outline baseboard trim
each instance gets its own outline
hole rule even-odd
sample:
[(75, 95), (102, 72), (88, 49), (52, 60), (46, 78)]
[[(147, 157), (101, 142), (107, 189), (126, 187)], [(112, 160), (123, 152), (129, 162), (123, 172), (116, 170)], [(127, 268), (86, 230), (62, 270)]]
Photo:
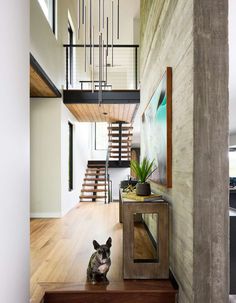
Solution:
[(60, 212), (32, 212), (34, 213), (30, 213), (30, 218), (61, 218), (62, 216)]

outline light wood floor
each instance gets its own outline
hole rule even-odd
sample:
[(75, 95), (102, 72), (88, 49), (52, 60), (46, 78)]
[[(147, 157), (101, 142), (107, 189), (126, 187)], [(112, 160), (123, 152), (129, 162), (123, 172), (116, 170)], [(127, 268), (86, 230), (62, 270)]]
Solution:
[(104, 243), (110, 235), (113, 241), (111, 252), (112, 265), (108, 274), (109, 281), (122, 281), (122, 225), (118, 223), (118, 203), (112, 203), (107, 205), (98, 203), (80, 203), (78, 207), (69, 212), (63, 219), (35, 219), (31, 220), (31, 278), (30, 282), (31, 296), (31, 302), (38, 302), (41, 294), (38, 283), (43, 282), (65, 282), (72, 283), (85, 282), (87, 266), (90, 256), (94, 252), (92, 242), (95, 238), (100, 244)]

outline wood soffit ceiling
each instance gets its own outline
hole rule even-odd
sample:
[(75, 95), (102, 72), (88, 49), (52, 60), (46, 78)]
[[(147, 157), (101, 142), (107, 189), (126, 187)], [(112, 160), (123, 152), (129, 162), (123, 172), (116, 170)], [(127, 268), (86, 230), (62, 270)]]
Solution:
[(97, 104), (65, 104), (72, 114), (76, 117), (79, 122), (113, 122), (122, 121), (131, 123), (135, 116), (136, 112), (138, 108), (138, 104), (101, 104), (100, 106)]
[(45, 98), (43, 97), (54, 98), (61, 97), (61, 93), (58, 90), (54, 84), (47, 75), (39, 64), (31, 54), (30, 55), (30, 96), (31, 98), (38, 97)]

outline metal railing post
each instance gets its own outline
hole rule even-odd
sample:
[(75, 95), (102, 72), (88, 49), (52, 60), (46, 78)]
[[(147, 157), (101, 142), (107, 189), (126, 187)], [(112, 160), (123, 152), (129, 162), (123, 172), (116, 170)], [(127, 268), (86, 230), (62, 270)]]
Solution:
[(137, 91), (138, 87), (138, 51), (136, 46), (135, 48), (135, 88)]
[(68, 52), (68, 48), (66, 45), (66, 89), (68, 90), (69, 83), (68, 74), (69, 70), (68, 72), (69, 65), (68, 62), (69, 64), (68, 60), (69, 60)]

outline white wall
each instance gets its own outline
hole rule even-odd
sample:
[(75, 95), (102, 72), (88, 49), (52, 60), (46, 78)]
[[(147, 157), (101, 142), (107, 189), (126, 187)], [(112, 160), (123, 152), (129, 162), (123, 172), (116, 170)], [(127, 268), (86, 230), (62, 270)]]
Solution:
[(10, 1), (2, 1), (0, 13), (0, 26), (1, 30), (0, 35), (2, 46), (0, 49), (0, 64), (1, 68), (0, 77), (1, 88), (0, 93), (1, 110), (0, 111), (0, 135), (1, 139), (0, 158), (0, 179), (1, 183), (0, 190), (1, 203), (0, 220), (0, 242), (1, 240), (0, 259), (1, 278), (0, 289), (0, 302), (15, 303), (15, 302), (22, 303), (29, 302), (29, 92), (28, 76), (29, 74), (29, 2), (25, 0), (20, 1), (16, 0)]
[[(82, 187), (83, 180), (85, 172), (87, 167), (87, 163), (90, 158), (91, 144), (91, 139), (90, 135), (91, 123), (78, 123), (74, 116), (70, 112), (62, 103), (61, 105), (61, 167), (61, 211), (63, 216), (65, 214), (79, 202), (79, 198)], [(69, 120), (73, 125), (74, 138), (73, 143), (73, 190), (71, 191), (68, 190), (68, 174), (69, 168), (68, 155), (69, 147), (68, 124)]]
[(60, 203), (61, 199), (61, 173), (60, 169), (61, 159), (61, 130), (60, 132), (61, 124), (61, 99), (42, 98), (44, 99), (39, 98), (35, 99), (31, 99), (30, 106), (30, 119), (31, 161), (31, 208), (30, 206), (31, 217), (60, 217), (61, 213), (61, 207)]
[(113, 200), (118, 200), (119, 198), (119, 185), (122, 180), (128, 180), (128, 176), (130, 175), (130, 168), (109, 168), (110, 179), (112, 180), (112, 196)]
[[(87, 167), (87, 162), (90, 158), (91, 144), (90, 130), (91, 128), (91, 123), (79, 123), (62, 102), (62, 99), (39, 98), (36, 100), (31, 100), (31, 170), (31, 217), (60, 217), (64, 215), (79, 202), (79, 197), (86, 167)], [(69, 139), (68, 124), (69, 120), (73, 124), (74, 128), (73, 161), (73, 180), (74, 186), (72, 191), (68, 190), (69, 154)]]
[[(72, 115), (63, 103), (61, 98), (57, 99), (39, 98), (35, 99), (31, 98), (31, 217), (59, 217), (65, 214), (78, 202), (87, 162), (91, 154), (90, 140), (91, 140), (90, 123), (78, 123), (74, 116)], [(65, 50), (62, 45), (68, 42), (68, 19), (70, 18), (71, 25), (75, 29), (74, 36), (77, 37), (77, 0), (69, 0), (57, 1), (57, 32), (56, 37), (53, 33), (48, 22), (45, 17), (37, 0), (31, 0), (30, 11), (30, 51), (57, 87), (61, 89), (65, 81)], [(68, 154), (69, 150), (68, 121), (72, 122), (74, 126), (74, 190), (68, 191)]]
[(229, 142), (230, 146), (235, 145), (236, 145), (236, 134), (234, 133), (235, 134), (230, 134)]
[[(50, 78), (60, 90), (65, 83), (65, 50), (63, 46), (64, 43), (68, 43), (68, 10), (71, 16), (74, 27), (77, 28), (76, 12), (77, 10), (76, 6), (77, 0), (69, 0), (57, 1), (57, 35), (55, 36), (37, 0), (30, 0), (30, 50), (35, 58), (46, 72)], [(76, 29), (75, 31), (75, 38), (76, 36)]]

